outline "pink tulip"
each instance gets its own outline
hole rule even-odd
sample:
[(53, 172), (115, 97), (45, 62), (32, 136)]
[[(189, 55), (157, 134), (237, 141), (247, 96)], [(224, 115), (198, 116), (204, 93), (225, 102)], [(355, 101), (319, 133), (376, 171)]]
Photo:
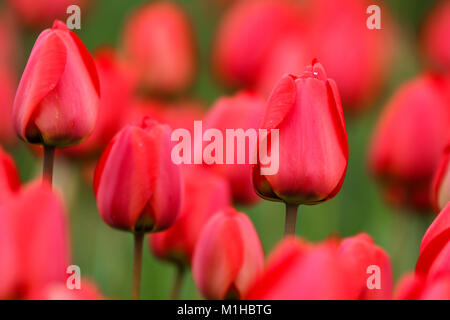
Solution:
[(13, 120), (17, 134), (22, 139), (30, 143), (42, 144), (48, 146), (61, 148), (77, 144), (88, 137), (94, 128), (97, 116), (97, 111), (100, 92), (99, 82), (94, 62), (79, 38), (60, 21), (56, 20), (52, 28), (44, 30), (36, 41), (22, 76), (16, 95), (13, 108)]
[[(242, 129), (245, 131), (250, 128), (257, 130), (262, 122), (265, 108), (263, 99), (258, 94), (247, 92), (241, 92), (229, 97), (223, 97), (218, 99), (214, 104), (204, 119), (203, 132), (211, 128), (220, 130), (225, 138), (227, 129)], [(226, 160), (223, 161), (224, 164), (212, 164), (207, 166), (228, 180), (232, 189), (234, 201), (247, 204), (254, 203), (259, 199), (253, 188), (251, 178), (251, 155), (254, 150), (250, 150), (250, 144), (247, 140), (245, 150), (238, 150), (237, 149), (237, 142), (235, 145), (234, 154), (245, 151), (245, 164), (237, 164), (236, 159), (233, 164), (225, 164)], [(223, 145), (223, 155), (227, 154), (225, 139)], [(208, 145), (205, 142), (204, 146)]]
[(446, 95), (448, 88), (450, 88), (448, 80), (442, 77), (429, 74), (424, 74), (402, 85), (388, 103), (379, 120), (372, 139), (369, 155), (369, 165), (373, 174), (380, 180), (388, 201), (394, 204), (414, 207), (423, 210), (429, 208), (431, 203), (429, 195), (433, 176), (449, 135), (448, 129), (450, 125), (450, 109)]
[(168, 94), (174, 93), (186, 89), (192, 82), (195, 70), (195, 64), (194, 41), (190, 21), (182, 7), (170, 2), (160, 2), (142, 5), (128, 19), (124, 35), (124, 46), (129, 62), (142, 86), (148, 90)]
[(50, 284), (33, 292), (29, 295), (27, 297), (28, 300), (103, 300), (104, 298), (97, 287), (94, 283), (86, 279), (81, 279), (81, 288), (79, 289), (75, 288), (71, 289), (68, 288), (66, 283), (56, 283)]
[(438, 167), (434, 176), (432, 187), (432, 198), (433, 206), (436, 212), (440, 212), (446, 205), (450, 200), (450, 145), (447, 145), (441, 157), (440, 163)]
[(162, 259), (174, 262), (181, 267), (190, 267), (192, 256), (199, 236), (204, 226), (211, 217), (222, 210), (231, 205), (231, 193), (227, 181), (205, 169), (186, 167), (183, 172), (184, 193), (180, 216), (174, 225), (166, 231), (151, 235), (150, 240), (151, 249), (156, 256)]
[(237, 212), (231, 207), (215, 215), (210, 219), (203, 229), (197, 243), (193, 258), (193, 274), (195, 282), (200, 291), (206, 298), (211, 299), (240, 298), (245, 294), (249, 287), (261, 274), (263, 267), (263, 253), (261, 243), (254, 227), (249, 218), (245, 214)]
[(18, 172), (15, 164), (11, 157), (0, 148), (0, 205), (6, 201), (10, 198), (12, 194), (18, 191), (20, 184), (20, 180)]
[(179, 214), (181, 199), (180, 169), (171, 161), (171, 153), (170, 128), (144, 118), (141, 126), (126, 126), (113, 138), (106, 148), (99, 162), (95, 173), (94, 184), (94, 189), (100, 214), (103, 220), (109, 225), (115, 228), (137, 232), (151, 232), (164, 230), (173, 225)]

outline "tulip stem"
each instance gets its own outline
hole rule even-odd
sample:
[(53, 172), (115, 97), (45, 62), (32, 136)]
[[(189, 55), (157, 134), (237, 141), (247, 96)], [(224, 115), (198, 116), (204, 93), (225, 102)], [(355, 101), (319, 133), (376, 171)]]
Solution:
[(295, 231), (297, 218), (298, 205), (296, 205), (286, 204), (285, 228), (284, 236), (287, 237), (285, 236), (295, 235)]
[(140, 232), (134, 232), (134, 256), (133, 265), (132, 288), (132, 296), (131, 294), (133, 300), (140, 300), (140, 285), (141, 281), (142, 263), (143, 241), (144, 237), (144, 233)]
[(185, 270), (183, 266), (177, 266), (177, 267), (174, 284), (173, 285), (171, 293), (171, 299), (174, 300), (178, 300), (180, 295), (181, 287), (183, 281), (184, 275), (184, 270)]
[(53, 177), (54, 158), (55, 156), (55, 147), (53, 146), (44, 146), (44, 150), (43, 169), (43, 181), (46, 181), (52, 185)]

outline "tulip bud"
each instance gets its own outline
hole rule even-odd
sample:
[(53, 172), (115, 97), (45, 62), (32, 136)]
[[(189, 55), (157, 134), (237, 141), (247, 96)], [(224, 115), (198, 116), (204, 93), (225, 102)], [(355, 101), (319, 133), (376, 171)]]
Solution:
[(174, 262), (181, 267), (189, 267), (197, 240), (204, 226), (210, 218), (221, 210), (231, 205), (231, 193), (227, 181), (205, 169), (186, 167), (183, 171), (184, 195), (180, 215), (175, 224), (166, 231), (150, 235), (150, 243), (153, 253), (159, 258)]
[(336, 84), (332, 79), (328, 79), (322, 66), (315, 61), (301, 76), (285, 75), (274, 88), (267, 102), (266, 113), (262, 126), (263, 129), (279, 129), (279, 171), (273, 175), (261, 175), (262, 158), (259, 158), (257, 163), (252, 169), (254, 188), (261, 197), (273, 201), (280, 201), (294, 205), (305, 204), (310, 205), (319, 203), (333, 198), (341, 188), (346, 172), (348, 160), (348, 143), (342, 108)]
[(450, 39), (450, 1), (440, 1), (432, 10), (428, 16), (425, 23), (422, 42), (423, 50), (425, 54), (432, 64), (446, 70), (450, 70), (450, 46), (448, 41), (444, 41), (443, 39)]
[(210, 219), (203, 229), (197, 243), (193, 258), (193, 274), (196, 285), (204, 296), (209, 299), (239, 298), (243, 296), (253, 281), (259, 277), (263, 268), (263, 251), (259, 238), (253, 225), (250, 220), (245, 214), (237, 212), (230, 207), (215, 215)]
[(448, 145), (444, 151), (439, 165), (434, 177), (433, 182), (432, 191), (432, 195), (433, 207), (438, 214), (446, 205), (450, 200), (450, 145)]
[[(228, 136), (226, 135), (227, 129), (241, 129), (245, 131), (248, 129), (258, 129), (262, 121), (264, 114), (264, 100), (257, 94), (246, 92), (241, 92), (231, 97), (223, 97), (218, 100), (206, 116), (204, 122), (204, 131), (211, 129), (219, 129), (224, 137)], [(245, 150), (238, 150), (238, 143), (234, 143), (234, 150), (228, 150), (227, 145), (230, 141), (224, 141), (222, 154), (226, 156), (228, 152), (233, 151), (235, 156), (240, 153), (245, 151), (245, 164), (239, 164), (233, 157), (234, 163), (228, 163), (225, 156), (221, 164), (212, 164), (207, 166), (216, 172), (226, 178), (229, 182), (233, 193), (233, 197), (235, 201), (248, 204), (256, 202), (259, 198), (253, 189), (251, 178), (251, 165), (252, 153), (256, 150), (251, 150), (252, 146), (250, 138), (245, 138)], [(231, 140), (232, 138), (226, 138)]]
[(394, 204), (417, 208), (422, 210), (430, 208), (430, 191), (432, 179), (449, 134), (448, 129), (450, 125), (450, 110), (445, 93), (448, 87), (447, 79), (427, 74), (414, 79), (403, 85), (389, 101), (379, 120), (371, 142), (369, 157), (369, 166), (372, 172), (380, 181), (388, 201)]
[(195, 70), (194, 41), (190, 23), (183, 9), (174, 3), (166, 2), (161, 2), (142, 5), (129, 17), (124, 34), (124, 47), (131, 66), (135, 72), (138, 79), (144, 88), (153, 91), (158, 91), (164, 94), (176, 93), (178, 91), (186, 89), (193, 79)]
[(15, 163), (9, 155), (3, 151), (3, 150), (0, 146), (0, 204), (8, 200), (8, 199), (14, 192), (18, 191), (20, 184), (20, 180)]
[(106, 148), (97, 166), (94, 179), (94, 189), (99, 212), (103, 220), (112, 227), (135, 232), (152, 232), (165, 230), (175, 222), (180, 210), (181, 194), (180, 169), (171, 160), (172, 143), (170, 139), (170, 130), (168, 126), (162, 125), (144, 118), (141, 126), (126, 126), (113, 138)]
[(100, 91), (99, 82), (95, 65), (89, 53), (79, 38), (60, 21), (56, 20), (52, 28), (44, 30), (39, 36), (34, 46), (22, 76), (16, 95), (13, 108), (13, 119), (16, 131), (19, 137), (27, 142), (46, 146), (62, 148), (77, 144), (89, 136), (95, 125)]

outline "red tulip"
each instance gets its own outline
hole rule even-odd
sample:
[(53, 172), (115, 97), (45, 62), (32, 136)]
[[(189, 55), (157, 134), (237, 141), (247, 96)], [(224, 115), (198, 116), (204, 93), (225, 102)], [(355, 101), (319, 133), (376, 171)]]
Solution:
[(335, 80), (341, 94), (344, 110), (356, 111), (373, 100), (379, 92), (388, 73), (388, 69), (393, 50), (393, 30), (388, 8), (384, 7), (377, 3), (381, 8), (381, 29), (369, 29), (366, 24), (370, 15), (366, 13), (367, 8), (374, 3), (368, 0), (359, 1), (349, 0), (338, 1), (330, 0), (308, 1), (307, 10), (304, 15), (306, 20), (305, 24), (309, 27), (307, 34), (309, 38), (308, 42), (311, 51), (321, 62), (330, 77)]
[[(226, 137), (226, 129), (242, 129), (245, 131), (248, 129), (258, 129), (262, 121), (264, 114), (264, 100), (257, 94), (246, 92), (240, 92), (233, 96), (229, 97), (223, 97), (217, 100), (205, 118), (203, 131), (210, 129), (217, 129), (221, 131), (223, 136)], [(232, 189), (234, 200), (243, 203), (254, 203), (259, 199), (253, 188), (251, 178), (251, 166), (250, 161), (253, 150), (250, 150), (251, 146), (250, 142), (246, 141), (245, 158), (245, 164), (239, 164), (234, 159), (234, 164), (226, 163), (226, 159), (222, 162), (225, 164), (212, 164), (208, 166), (228, 180)], [(224, 137), (223, 150), (224, 159), (227, 152), (225, 138)], [(236, 156), (240, 150), (237, 150), (237, 143), (235, 143), (234, 155)]]
[(15, 163), (9, 155), (3, 151), (3, 150), (0, 146), (0, 204), (1, 204), (8, 200), (12, 194), (18, 191), (20, 184), (20, 180)]
[(425, 278), (415, 274), (410, 273), (403, 276), (399, 281), (397, 285), (396, 294), (396, 299), (401, 300), (450, 300), (450, 276), (443, 277), (438, 279), (429, 281), (425, 280)]
[(6, 1), (23, 23), (29, 26), (36, 27), (41, 27), (49, 24), (56, 19), (64, 19), (69, 16), (66, 12), (68, 7), (71, 5), (78, 5), (84, 9), (86, 6), (87, 0), (41, 0), (37, 1), (33, 0), (6, 0)]
[(369, 166), (374, 175), (380, 179), (382, 183), (389, 201), (398, 204), (416, 207), (420, 209), (427, 209), (430, 205), (429, 192), (433, 175), (437, 167), (440, 156), (443, 150), (449, 134), (448, 130), (450, 123), (450, 108), (445, 96), (446, 88), (450, 88), (443, 78), (430, 75), (423, 75), (403, 85), (390, 100), (377, 125), (372, 141), (369, 156)]
[(450, 39), (450, 1), (444, 0), (434, 7), (426, 20), (423, 35), (423, 50), (425, 54), (432, 63), (437, 66), (450, 71), (450, 43), (444, 39)]
[(134, 12), (128, 20), (124, 35), (124, 45), (130, 63), (143, 87), (153, 91), (159, 91), (166, 94), (184, 90), (192, 82), (195, 69), (194, 44), (193, 36), (189, 19), (183, 9), (174, 3), (166, 2), (160, 2), (143, 5)]
[(348, 160), (348, 147), (346, 131), (340, 98), (335, 82), (327, 77), (324, 70), (317, 62), (300, 76), (286, 75), (277, 84), (268, 100), (266, 112), (262, 129), (279, 129), (279, 171), (273, 175), (262, 175), (260, 171), (261, 159), (252, 168), (254, 186), (259, 195), (264, 198), (275, 201), (283, 201), (289, 204), (297, 205), (302, 204), (315, 204), (333, 198), (341, 188), (346, 171)]
[(50, 284), (33, 292), (29, 295), (27, 297), (28, 300), (103, 300), (104, 298), (97, 287), (94, 283), (86, 279), (82, 279), (80, 289), (69, 289), (66, 283), (56, 283)]
[[(4, 219), (1, 227), (9, 230), (9, 241), (5, 243), (9, 248), (9, 254), (0, 257), (2, 265), (5, 261), (14, 267), (15, 271), (10, 289), (6, 294), (6, 298), (18, 298), (25, 297), (32, 292), (52, 283), (65, 282), (66, 278), (66, 269), (69, 259), (65, 214), (62, 202), (46, 183), (35, 183), (24, 188), (16, 195), (11, 197), (0, 209), (0, 219)], [(5, 278), (5, 271), (8, 275), (8, 269), (2, 269), (2, 283)], [(1, 238), (0, 254), (5, 254), (1, 247), (5, 245)]]
[(79, 38), (60, 21), (56, 20), (52, 28), (44, 30), (36, 41), (18, 87), (13, 109), (13, 119), (16, 131), (20, 138), (30, 143), (34, 143), (61, 148), (77, 144), (90, 135), (94, 128), (96, 120), (98, 103), (100, 92), (99, 82), (94, 62)]
[(259, 277), (263, 268), (263, 251), (259, 238), (253, 225), (250, 220), (245, 214), (236, 212), (233, 208), (230, 207), (215, 215), (210, 219), (203, 229), (198, 240), (192, 261), (193, 265), (193, 274), (196, 285), (204, 296), (209, 299), (239, 298), (243, 296), (253, 281)]
[(94, 55), (94, 59), (99, 77), (101, 90), (102, 94), (99, 102), (98, 115), (97, 121), (93, 132), (84, 142), (76, 146), (70, 148), (64, 149), (64, 153), (75, 156), (87, 156), (94, 155), (102, 150), (112, 138), (124, 125), (131, 98), (133, 82), (128, 71), (112, 49), (108, 48), (104, 48), (97, 51)]
[(137, 232), (163, 231), (173, 225), (179, 213), (181, 198), (181, 188), (179, 168), (171, 161), (171, 152), (172, 146), (169, 127), (144, 118), (141, 126), (126, 126), (114, 137), (105, 150), (99, 162), (95, 173), (94, 184), (94, 189), (100, 214), (102, 218), (106, 223), (115, 228)]
[(445, 149), (440, 161), (440, 163), (436, 172), (433, 180), (432, 191), (432, 198), (433, 206), (436, 212), (440, 212), (446, 205), (450, 200), (450, 144)]
[(286, 32), (296, 27), (299, 22), (297, 11), (297, 7), (288, 1), (276, 0), (253, 0), (251, 1), (238, 1), (231, 6), (220, 23), (213, 52), (213, 60), (216, 71), (224, 82), (233, 86), (251, 86), (257, 83), (266, 58), (269, 54), (274, 43)]
[(153, 253), (159, 258), (175, 262), (181, 267), (190, 266), (191, 260), (198, 237), (207, 221), (215, 214), (231, 204), (231, 194), (227, 181), (220, 177), (215, 175), (204, 169), (186, 167), (183, 172), (184, 189), (184, 193), (180, 216), (174, 225), (166, 231), (151, 235), (150, 239), (150, 243)]

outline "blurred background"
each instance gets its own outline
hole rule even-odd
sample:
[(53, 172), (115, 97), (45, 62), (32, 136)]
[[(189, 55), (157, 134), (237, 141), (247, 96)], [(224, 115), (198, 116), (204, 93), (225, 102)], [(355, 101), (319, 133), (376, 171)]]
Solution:
[[(429, 62), (422, 54), (421, 39), (426, 18), (439, 1), (394, 0), (361, 2), (362, 9), (366, 8), (365, 4), (377, 4), (381, 6), (382, 36), (377, 36), (368, 64), (385, 54), (390, 56), (381, 67), (385, 73), (379, 84), (367, 84), (380, 87), (376, 93), (370, 93), (368, 99), (347, 95), (343, 97), (350, 153), (348, 170), (342, 189), (334, 199), (316, 206), (300, 206), (296, 234), (311, 241), (321, 241), (330, 236), (346, 237), (362, 232), (370, 234), (378, 245), (384, 248), (391, 256), (395, 280), (406, 271), (413, 270), (418, 256), (421, 238), (435, 215), (431, 210), (416, 210), (410, 207), (391, 206), (384, 199), (379, 185), (368, 169), (368, 151), (374, 127), (386, 103), (400, 85), (429, 68)], [(57, 156), (55, 174), (57, 187), (63, 192), (69, 214), (73, 264), (80, 266), (82, 275), (95, 281), (106, 298), (129, 298), (132, 261), (132, 238), (130, 234), (113, 230), (102, 221), (97, 211), (92, 185), (87, 178), (91, 173), (86, 161), (70, 155)], [(186, 101), (194, 102), (206, 111), (219, 96), (232, 94), (247, 84), (229, 84), (214, 67), (213, 49), (220, 36), (220, 26), (228, 12), (245, 0), (174, 0), (188, 18), (192, 31), (195, 56), (195, 74), (187, 87), (174, 94), (136, 91), (142, 96), (160, 104), (182, 104)], [(111, 46), (122, 52), (125, 26), (131, 14), (143, 4), (157, 2), (142, 0), (94, 0), (82, 5), (81, 30), (74, 30), (92, 53), (100, 47)], [(10, 3), (15, 1), (0, 1), (2, 23), (10, 22), (14, 29), (14, 38), (6, 44), (14, 45), (12, 61), (8, 65), (13, 68), (14, 79), (19, 79), (36, 38), (43, 29), (51, 26), (51, 22), (38, 18), (26, 20)], [(267, 254), (282, 236), (284, 224), (284, 206), (279, 203), (260, 201), (252, 206), (237, 204), (237, 209), (249, 215), (259, 234)], [(146, 242), (143, 265), (142, 299), (168, 299), (176, 270), (173, 265), (156, 259), (151, 253)], [(30, 181), (39, 174), (41, 166), (40, 157), (22, 141), (10, 141), (1, 144), (15, 159), (23, 182)], [(350, 52), (359, 45), (358, 39), (339, 41), (339, 34), (332, 32), (334, 19), (348, 19), (346, 8), (337, 6), (327, 13), (331, 16), (322, 22), (321, 37), (335, 39), (335, 51), (346, 50)], [(189, 273), (182, 287), (181, 298), (188, 299), (201, 298)], [(301, 58), (302, 69), (315, 57), (314, 45), (312, 51)], [(366, 30), (362, 32), (350, 24), (345, 32), (358, 34), (364, 37), (366, 32), (380, 32)], [(360, 73), (371, 67), (363, 63), (353, 67)], [(363, 10), (362, 28), (366, 29), (365, 20), (369, 15)], [(309, 1), (298, 1), (302, 7)], [(292, 70), (296, 74), (302, 70)], [(325, 61), (325, 70), (329, 70)]]

